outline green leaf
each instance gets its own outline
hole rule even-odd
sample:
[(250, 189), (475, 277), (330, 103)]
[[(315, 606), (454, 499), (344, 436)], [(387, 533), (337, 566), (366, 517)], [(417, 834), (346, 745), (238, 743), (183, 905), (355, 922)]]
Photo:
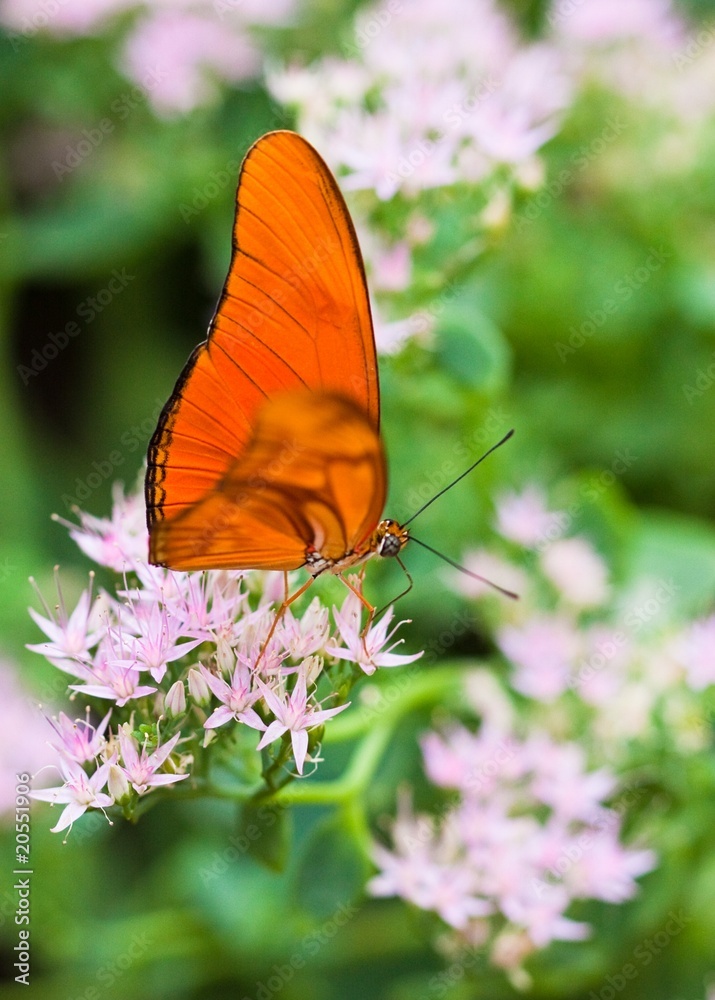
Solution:
[(332, 816), (324, 821), (317, 824), (307, 842), (296, 876), (296, 893), (301, 905), (318, 919), (324, 919), (332, 915), (341, 904), (347, 904), (362, 893), (367, 875), (364, 858), (342, 816)]
[(644, 516), (640, 528), (634, 531), (629, 549), (628, 574), (633, 580), (643, 577), (673, 581), (676, 591), (673, 610), (685, 616), (702, 613), (709, 608), (715, 588), (715, 532), (703, 523), (681, 516), (659, 512)]
[(467, 387), (494, 394), (507, 384), (509, 372), (509, 350), (499, 329), (484, 315), (474, 311), (467, 313), (461, 308), (459, 313), (455, 312), (445, 317), (444, 323), (439, 325), (437, 355), (440, 364), (458, 381)]

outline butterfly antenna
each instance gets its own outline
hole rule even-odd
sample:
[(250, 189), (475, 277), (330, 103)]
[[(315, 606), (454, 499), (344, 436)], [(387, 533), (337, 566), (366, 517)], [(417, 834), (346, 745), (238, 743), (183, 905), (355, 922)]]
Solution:
[(470, 577), (487, 585), (503, 595), (512, 599), (517, 600), (519, 595), (465, 568), (452, 559), (423, 542), (410, 534), (410, 541), (418, 544), (440, 558), (451, 566)]
[(449, 490), (465, 477), (485, 459), (493, 452), (509, 440), (515, 432), (512, 428), (501, 440), (486, 451), (483, 455), (461, 474), (429, 500), (415, 513), (406, 521), (401, 525), (405, 528), (408, 525), (436, 500)]

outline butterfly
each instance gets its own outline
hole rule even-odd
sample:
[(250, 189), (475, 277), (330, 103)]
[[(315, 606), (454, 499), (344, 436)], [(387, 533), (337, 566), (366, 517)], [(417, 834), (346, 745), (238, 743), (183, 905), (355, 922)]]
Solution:
[(411, 536), (404, 524), (382, 516), (387, 490), (386, 458), (379, 428), (380, 406), (376, 349), (363, 261), (352, 220), (333, 175), (316, 150), (301, 136), (284, 129), (263, 135), (248, 151), (239, 174), (230, 269), (206, 339), (194, 349), (161, 413), (148, 450), (145, 490), (151, 563), (177, 570), (308, 570), (309, 580), (282, 604), (282, 611), (322, 573), (338, 574), (368, 609), (368, 626), (375, 609), (343, 573), (375, 556), (396, 558), (412, 583), (399, 555)]
[(397, 521), (382, 518), (387, 489), (386, 459), (379, 429), (380, 405), (376, 349), (364, 267), (353, 223), (333, 175), (315, 149), (298, 134), (282, 130), (265, 134), (248, 151), (239, 174), (230, 269), (206, 339), (193, 351), (163, 409), (149, 446), (145, 488), (150, 562), (177, 570), (231, 569), (294, 570), (305, 567), (312, 579), (324, 572), (341, 574), (375, 556), (398, 557), (410, 535)]

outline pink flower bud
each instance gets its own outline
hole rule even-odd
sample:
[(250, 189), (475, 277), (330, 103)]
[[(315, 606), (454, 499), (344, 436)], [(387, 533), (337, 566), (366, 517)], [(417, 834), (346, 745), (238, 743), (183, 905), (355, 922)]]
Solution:
[(109, 765), (108, 789), (109, 793), (117, 804), (122, 804), (129, 799), (131, 791), (128, 779), (123, 768), (115, 763)]
[(211, 700), (211, 693), (208, 684), (200, 671), (195, 668), (191, 668), (188, 672), (188, 684), (189, 694), (192, 700), (198, 705), (205, 706), (209, 704)]
[(165, 702), (165, 711), (169, 717), (177, 717), (186, 714), (186, 699), (183, 681), (177, 680), (171, 687), (166, 695)]

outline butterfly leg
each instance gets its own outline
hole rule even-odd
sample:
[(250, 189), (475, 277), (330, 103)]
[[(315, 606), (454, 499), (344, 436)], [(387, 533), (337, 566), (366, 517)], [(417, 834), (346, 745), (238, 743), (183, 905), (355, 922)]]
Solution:
[(257, 659), (253, 668), (257, 668), (272, 638), (279, 623), (289, 606), (296, 600), (304, 594), (314, 581), (314, 577), (311, 576), (295, 593), (289, 596), (288, 577), (287, 572), (284, 572), (284, 599), (281, 605), (276, 612), (268, 634), (263, 642)]
[(365, 567), (361, 566), (359, 573), (359, 586), (354, 586), (343, 574), (337, 574), (345, 585), (359, 600), (367, 610), (368, 614), (366, 623), (361, 632), (361, 637), (365, 656), (369, 659), (369, 655), (366, 644), (366, 636), (372, 624), (375, 614), (375, 607), (365, 597), (362, 591), (362, 585), (364, 577)]

